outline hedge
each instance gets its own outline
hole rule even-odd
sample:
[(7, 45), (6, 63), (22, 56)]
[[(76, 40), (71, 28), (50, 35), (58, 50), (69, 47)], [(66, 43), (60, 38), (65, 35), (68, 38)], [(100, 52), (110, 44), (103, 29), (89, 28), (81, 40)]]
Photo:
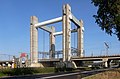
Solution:
[(8, 76), (21, 75), (33, 74), (42, 73), (50, 73), (55, 72), (55, 71), (54, 67), (47, 67), (43, 68), (19, 68), (9, 69), (11, 68), (4, 69), (0, 69), (0, 76), (7, 75)]

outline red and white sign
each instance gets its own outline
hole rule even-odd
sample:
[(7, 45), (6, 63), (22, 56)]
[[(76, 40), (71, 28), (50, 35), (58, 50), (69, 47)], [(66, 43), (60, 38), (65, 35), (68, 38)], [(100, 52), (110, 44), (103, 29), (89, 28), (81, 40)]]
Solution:
[(21, 54), (20, 58), (25, 57), (28, 55), (25, 53), (21, 53)]

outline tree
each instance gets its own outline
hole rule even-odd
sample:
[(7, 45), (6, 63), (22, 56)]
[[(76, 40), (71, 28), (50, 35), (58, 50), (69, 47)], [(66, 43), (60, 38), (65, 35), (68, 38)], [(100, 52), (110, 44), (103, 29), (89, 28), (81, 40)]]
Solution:
[(112, 63), (119, 64), (119, 60), (113, 60)]
[(99, 26), (99, 28), (100, 26), (102, 30), (106, 32), (106, 33), (110, 35), (114, 34), (117, 35), (119, 42), (120, 40), (120, 0), (92, 0), (92, 2), (94, 5), (94, 6), (98, 8), (97, 15), (93, 15), (93, 17), (97, 20), (95, 21)]

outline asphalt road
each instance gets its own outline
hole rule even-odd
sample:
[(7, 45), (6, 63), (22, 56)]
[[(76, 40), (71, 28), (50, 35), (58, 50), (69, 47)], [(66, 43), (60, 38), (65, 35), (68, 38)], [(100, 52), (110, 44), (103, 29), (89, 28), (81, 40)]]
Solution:
[(63, 72), (59, 73), (56, 73), (52, 74), (54, 73), (49, 74), (45, 74), (33, 75), (17, 76), (14, 76), (1, 78), (0, 79), (81, 79), (80, 76), (80, 72)]
[(99, 73), (100, 72), (106, 71), (111, 69), (115, 69), (114, 68), (110, 68), (108, 69), (101, 69), (89, 71), (85, 71), (81, 72), (80, 71), (72, 72), (65, 72), (57, 73), (45, 74), (31, 75), (19, 76), (15, 76), (0, 78), (1, 79), (83, 79), (85, 78), (81, 78), (81, 74), (85, 76), (82, 77), (84, 77), (88, 76)]

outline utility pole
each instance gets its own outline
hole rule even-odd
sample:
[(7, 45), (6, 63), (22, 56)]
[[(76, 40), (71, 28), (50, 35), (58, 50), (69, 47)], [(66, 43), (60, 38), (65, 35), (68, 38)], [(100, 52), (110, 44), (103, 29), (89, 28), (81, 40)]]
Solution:
[(92, 50), (91, 57), (93, 57), (93, 52)]
[(108, 42), (104, 42), (106, 49), (106, 56), (108, 56), (108, 52), (109, 46), (107, 43)]

